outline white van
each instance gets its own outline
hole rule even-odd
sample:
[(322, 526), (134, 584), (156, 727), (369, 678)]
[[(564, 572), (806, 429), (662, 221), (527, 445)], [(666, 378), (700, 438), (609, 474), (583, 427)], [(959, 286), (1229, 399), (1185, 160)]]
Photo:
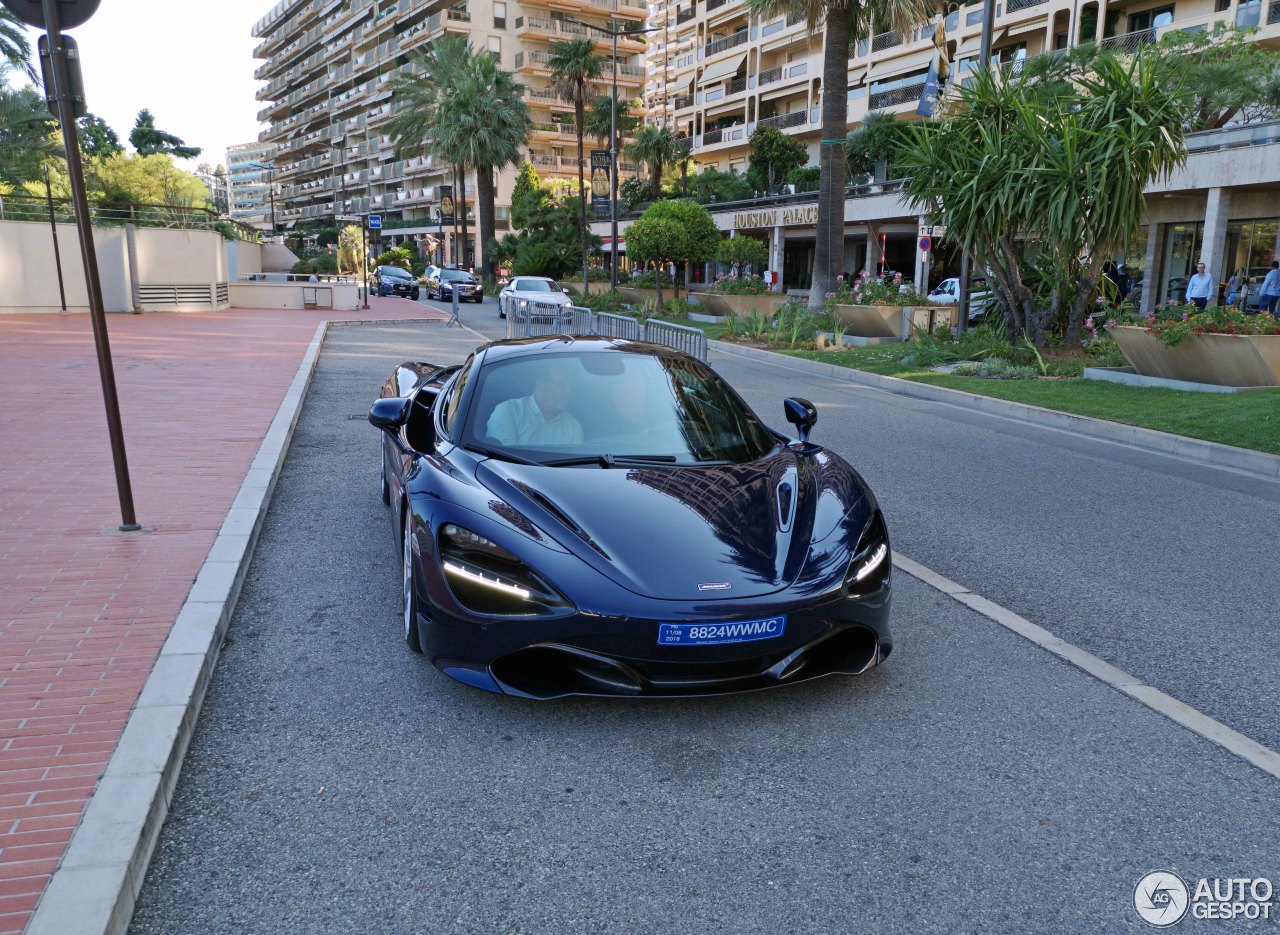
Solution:
[[(970, 295), (968, 319), (971, 323), (980, 320), (988, 310), (987, 304), (995, 299), (986, 288), (985, 278), (973, 277), (970, 283)], [(927, 297), (930, 302), (937, 304), (950, 304), (955, 305), (959, 303), (960, 283), (956, 276), (942, 281)]]

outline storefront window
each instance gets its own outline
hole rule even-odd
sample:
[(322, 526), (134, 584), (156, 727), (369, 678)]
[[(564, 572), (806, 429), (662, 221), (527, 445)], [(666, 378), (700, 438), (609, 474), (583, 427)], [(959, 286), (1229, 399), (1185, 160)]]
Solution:
[(1162, 265), (1164, 284), (1160, 301), (1181, 304), (1185, 301), (1187, 283), (1197, 261), (1202, 237), (1203, 223), (1170, 225), (1167, 231), (1164, 261)]
[(1256, 308), (1260, 284), (1276, 255), (1277, 231), (1280, 226), (1280, 218), (1231, 222), (1228, 226), (1224, 251), (1221, 276), (1225, 280), (1238, 271), (1243, 271), (1248, 288), (1245, 300), (1248, 308)]

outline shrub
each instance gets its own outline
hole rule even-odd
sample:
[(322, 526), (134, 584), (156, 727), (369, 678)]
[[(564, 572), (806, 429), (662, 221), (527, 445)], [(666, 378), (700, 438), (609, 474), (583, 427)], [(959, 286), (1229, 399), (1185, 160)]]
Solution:
[(305, 275), (311, 274), (317, 272), (316, 267), (310, 262), (306, 260), (300, 260), (293, 265), (290, 271), (292, 274)]
[(579, 296), (575, 304), (581, 307), (586, 307), (598, 312), (618, 312), (623, 310), (624, 306), (621, 295), (614, 291), (609, 291), (598, 294), (593, 294), (586, 296)]
[(769, 293), (771, 287), (759, 276), (750, 276), (736, 277), (723, 274), (719, 274), (709, 291), (716, 294), (733, 295), (764, 295)]
[(1241, 310), (1231, 307), (1212, 306), (1202, 311), (1195, 307), (1170, 304), (1154, 310), (1145, 318), (1132, 315), (1120, 315), (1106, 323), (1107, 328), (1114, 327), (1117, 323), (1145, 325), (1148, 333), (1153, 334), (1169, 346), (1175, 346), (1191, 334), (1221, 334), (1254, 335), (1280, 334), (1280, 320), (1270, 314), (1245, 315)]
[(926, 297), (919, 295), (913, 290), (902, 292), (898, 284), (887, 283), (874, 279), (865, 282), (856, 279), (852, 284), (843, 284), (840, 290), (828, 296), (828, 304), (915, 306), (930, 304)]
[(673, 282), (671, 276), (664, 271), (655, 271), (651, 270), (631, 274), (629, 285), (634, 288), (657, 288), (659, 278), (664, 286), (671, 286)]
[(663, 311), (664, 317), (684, 320), (688, 319), (690, 308), (689, 304), (683, 299), (670, 299), (665, 304)]
[(587, 277), (589, 282), (611, 282), (612, 278), (609, 270), (601, 267), (589, 267)]

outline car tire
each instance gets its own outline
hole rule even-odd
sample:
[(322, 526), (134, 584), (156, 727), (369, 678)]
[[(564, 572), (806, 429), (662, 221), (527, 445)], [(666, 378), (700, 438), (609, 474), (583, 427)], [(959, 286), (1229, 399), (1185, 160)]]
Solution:
[(412, 293), (412, 300), (416, 302), (420, 300), (420, 290), (416, 289)]
[(410, 650), (416, 653), (423, 653), (417, 625), (418, 602), (413, 584), (412, 522), (410, 512), (406, 507), (402, 536), (402, 617), (406, 644)]

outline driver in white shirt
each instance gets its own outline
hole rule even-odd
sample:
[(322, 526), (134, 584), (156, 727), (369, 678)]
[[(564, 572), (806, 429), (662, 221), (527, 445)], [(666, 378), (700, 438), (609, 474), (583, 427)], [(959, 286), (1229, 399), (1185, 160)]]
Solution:
[(485, 433), (505, 445), (549, 445), (582, 443), (584, 435), (581, 423), (566, 410), (572, 390), (568, 363), (563, 361), (553, 361), (548, 363), (537, 381), (532, 396), (508, 400), (496, 406), (488, 421)]

